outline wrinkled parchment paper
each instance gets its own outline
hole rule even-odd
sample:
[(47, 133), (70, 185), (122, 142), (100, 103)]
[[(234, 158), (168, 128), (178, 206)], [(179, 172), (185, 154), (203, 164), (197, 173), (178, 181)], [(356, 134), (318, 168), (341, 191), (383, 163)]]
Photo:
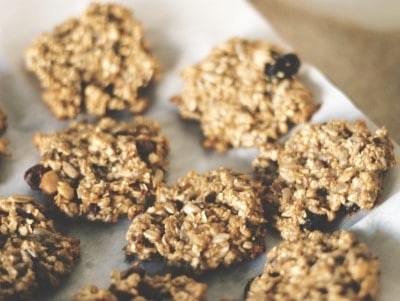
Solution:
[[(133, 9), (136, 17), (141, 20), (155, 53), (160, 59), (164, 68), (163, 78), (150, 93), (152, 104), (145, 116), (158, 120), (171, 143), (170, 166), (167, 181), (173, 183), (192, 169), (202, 172), (212, 168), (224, 166), (251, 173), (251, 162), (257, 153), (253, 150), (232, 150), (224, 154), (204, 150), (200, 145), (201, 137), (198, 125), (181, 121), (178, 117), (176, 108), (169, 103), (169, 97), (179, 93), (182, 86), (178, 73), (186, 65), (201, 60), (213, 46), (233, 36), (268, 39), (284, 46), (284, 42), (275, 34), (271, 27), (247, 2), (240, 0), (206, 0), (198, 1), (176, 0), (134, 0), (136, 1), (120, 1)], [(9, 116), (9, 127), (6, 134), (11, 143), (12, 157), (1, 160), (0, 187), (0, 198), (13, 194), (29, 194), (43, 200), (41, 195), (31, 192), (23, 180), (24, 171), (40, 160), (32, 142), (32, 135), (38, 131), (46, 132), (62, 128), (68, 124), (56, 120), (41, 100), (39, 84), (33, 76), (25, 71), (22, 58), (24, 50), (39, 33), (48, 31), (67, 17), (75, 16), (85, 9), (90, 1), (74, 0), (37, 0), (33, 1), (17, 0), (12, 1), (0, 0), (0, 101)], [(76, 290), (88, 284), (106, 288), (109, 283), (109, 273), (115, 269), (125, 269), (128, 265), (122, 250), (125, 245), (124, 235), (130, 220), (123, 220), (113, 225), (83, 222), (62, 222), (67, 234), (81, 239), (82, 258), (73, 272), (58, 289), (41, 293), (40, 300), (69, 300)], [(400, 170), (398, 166), (390, 172), (386, 179), (382, 204), (370, 212), (362, 212), (344, 220), (340, 227), (353, 229), (361, 240), (367, 243), (371, 250), (380, 258), (382, 266), (381, 287), (379, 300), (397, 300), (400, 295), (400, 287), (397, 283), (400, 279)], [(311, 87), (316, 100), (323, 105), (311, 122), (320, 122), (332, 119), (355, 120), (361, 118), (366, 119), (369, 127), (376, 128), (361, 112), (317, 70), (309, 65), (303, 64), (300, 77)], [(265, 258), (261, 255), (256, 261), (241, 264), (232, 268), (207, 274), (201, 279), (209, 284), (209, 300), (218, 300), (222, 296), (241, 299), (244, 287), (248, 280), (262, 271)], [(266, 241), (268, 250), (279, 241), (278, 237), (267, 236)], [(400, 149), (396, 146), (397, 155)]]

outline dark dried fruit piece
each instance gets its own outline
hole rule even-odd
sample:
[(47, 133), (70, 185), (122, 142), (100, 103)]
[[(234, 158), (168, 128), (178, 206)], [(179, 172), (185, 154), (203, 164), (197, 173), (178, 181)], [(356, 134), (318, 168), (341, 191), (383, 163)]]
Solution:
[(311, 231), (318, 230), (324, 230), (328, 227), (329, 223), (328, 224), (327, 216), (325, 215), (316, 214), (306, 209), (306, 214), (305, 223), (301, 225), (301, 228), (307, 230)]
[(276, 58), (275, 63), (267, 63), (265, 67), (265, 73), (268, 79), (275, 78), (280, 80), (285, 79), (291, 78), (295, 74), (297, 73), (301, 64), (299, 58), (294, 53), (290, 53)]
[(39, 186), (42, 178), (45, 173), (51, 169), (41, 164), (37, 164), (28, 169), (25, 173), (24, 178), (27, 183), (30, 187), (31, 189), (36, 190), (40, 190)]

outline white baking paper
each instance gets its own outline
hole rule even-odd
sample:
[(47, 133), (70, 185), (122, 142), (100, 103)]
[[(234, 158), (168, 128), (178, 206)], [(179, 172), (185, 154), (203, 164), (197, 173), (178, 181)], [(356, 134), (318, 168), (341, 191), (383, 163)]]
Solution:
[[(171, 143), (170, 166), (167, 181), (173, 183), (192, 169), (202, 172), (212, 168), (225, 166), (251, 173), (251, 161), (256, 155), (255, 150), (232, 150), (224, 154), (204, 150), (200, 145), (201, 137), (198, 124), (182, 122), (178, 117), (176, 108), (169, 103), (169, 98), (179, 93), (182, 87), (178, 73), (186, 65), (199, 61), (216, 45), (233, 36), (267, 39), (285, 46), (284, 42), (274, 32), (271, 27), (245, 0), (204, 0), (200, 1), (178, 0), (136, 0), (122, 2), (133, 9), (137, 18), (141, 20), (155, 53), (161, 60), (164, 70), (163, 78), (150, 93), (152, 104), (145, 116), (158, 120)], [(90, 1), (73, 0), (16, 0), (10, 1), (0, 0), (0, 102), (9, 115), (9, 127), (6, 134), (11, 143), (12, 157), (1, 160), (0, 196), (5, 197), (11, 194), (28, 194), (43, 199), (41, 195), (31, 192), (23, 179), (24, 171), (38, 162), (39, 158), (31, 140), (34, 133), (38, 131), (46, 132), (64, 127), (67, 123), (56, 120), (41, 100), (39, 84), (35, 77), (25, 71), (23, 64), (23, 52), (36, 36), (44, 31), (48, 31), (67, 17), (76, 16), (88, 5)], [(116, 224), (110, 225), (85, 222), (63, 222), (67, 234), (81, 239), (81, 259), (73, 272), (58, 289), (41, 293), (39, 300), (69, 300), (76, 290), (88, 284), (94, 284), (100, 287), (108, 287), (110, 271), (128, 267), (123, 250), (125, 233), (130, 220), (123, 220)], [(371, 212), (363, 212), (345, 220), (340, 227), (354, 229), (361, 240), (367, 243), (371, 250), (380, 258), (382, 265), (381, 287), (379, 300), (399, 300), (400, 287), (397, 283), (400, 279), (400, 171), (398, 166), (391, 171), (386, 180), (383, 203)], [(320, 122), (332, 119), (356, 120), (360, 118), (367, 119), (356, 107), (317, 70), (304, 63), (301, 69), (301, 77), (311, 88), (316, 100), (322, 104), (321, 108), (311, 122)], [(209, 284), (209, 300), (217, 300), (221, 297), (241, 298), (247, 281), (262, 271), (265, 258), (261, 255), (256, 261), (241, 264), (235, 267), (207, 274), (202, 279)], [(266, 241), (268, 250), (280, 240), (276, 237), (267, 236)], [(369, 126), (376, 128), (369, 120)], [(396, 146), (397, 155), (400, 149)]]

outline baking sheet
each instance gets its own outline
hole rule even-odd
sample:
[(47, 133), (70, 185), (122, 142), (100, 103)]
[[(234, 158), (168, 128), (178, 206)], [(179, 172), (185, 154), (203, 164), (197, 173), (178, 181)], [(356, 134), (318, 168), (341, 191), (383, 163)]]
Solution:
[[(281, 45), (286, 45), (274, 32), (270, 25), (246, 2), (241, 0), (208, 0), (198, 1), (176, 0), (138, 0), (134, 1), (119, 1), (135, 10), (135, 16), (141, 20), (155, 53), (161, 60), (164, 70), (162, 81), (149, 93), (153, 103), (145, 116), (160, 121), (165, 135), (169, 137), (171, 143), (170, 166), (167, 182), (172, 183), (192, 169), (201, 172), (224, 165), (251, 174), (251, 162), (257, 153), (253, 150), (232, 150), (224, 154), (203, 150), (200, 145), (201, 138), (199, 126), (193, 123), (184, 123), (178, 117), (176, 108), (169, 103), (169, 97), (179, 93), (182, 86), (178, 73), (185, 65), (196, 62), (203, 58), (213, 46), (233, 36), (268, 39)], [(6, 134), (11, 143), (12, 157), (1, 160), (0, 197), (5, 197), (11, 194), (28, 194), (43, 199), (41, 195), (31, 192), (23, 180), (24, 171), (40, 160), (31, 140), (34, 133), (38, 131), (46, 132), (65, 127), (67, 123), (56, 120), (40, 99), (40, 89), (36, 79), (25, 71), (22, 58), (24, 50), (39, 33), (50, 30), (67, 17), (76, 16), (87, 7), (90, 1), (72, 0), (40, 0), (32, 1), (16, 0), (12, 1), (0, 0), (0, 102), (9, 115), (9, 127)], [(108, 286), (110, 271), (124, 268), (129, 267), (122, 250), (125, 245), (124, 235), (130, 220), (124, 220), (114, 225), (83, 222), (62, 222), (67, 234), (81, 239), (82, 258), (73, 272), (58, 289), (41, 293), (40, 300), (69, 300), (76, 290), (88, 284), (93, 284), (104, 288)], [(400, 167), (390, 171), (385, 181), (384, 202), (371, 212), (361, 212), (350, 218), (344, 220), (340, 227), (354, 229), (361, 240), (367, 243), (371, 250), (380, 258), (382, 266), (381, 287), (379, 300), (395, 300), (400, 294), (400, 287), (397, 283), (400, 278), (400, 217)], [(313, 118), (311, 122), (320, 122), (332, 119), (346, 119), (351, 121), (361, 118), (366, 119), (369, 127), (376, 128), (351, 102), (346, 96), (337, 89), (317, 70), (304, 63), (300, 71), (302, 79), (311, 87), (316, 100), (322, 104), (321, 108)], [(203, 278), (209, 285), (209, 300), (217, 300), (221, 297), (241, 298), (246, 281), (263, 271), (264, 256), (260, 256), (255, 261), (241, 264), (232, 268), (207, 274)], [(280, 241), (275, 237), (267, 236), (266, 241), (268, 249)], [(395, 151), (399, 155), (399, 146)]]

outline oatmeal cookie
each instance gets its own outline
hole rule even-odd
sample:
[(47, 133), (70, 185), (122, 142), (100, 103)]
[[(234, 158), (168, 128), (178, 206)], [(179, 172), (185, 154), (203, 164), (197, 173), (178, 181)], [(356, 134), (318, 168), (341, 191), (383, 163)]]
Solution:
[[(11, 154), (8, 148), (8, 144), (9, 144), (8, 140), (2, 137), (0, 137), (0, 155), (6, 156)], [(7, 116), (4, 111), (0, 108), (0, 135), (2, 135), (6, 129), (7, 127)]]
[(141, 23), (132, 18), (132, 12), (128, 9), (116, 4), (103, 4), (93, 3), (77, 18), (71, 18), (56, 27), (53, 32), (40, 35), (26, 51), (25, 58), (27, 69), (35, 73), (39, 80), (43, 89), (43, 99), (55, 116), (60, 119), (74, 118), (80, 111), (83, 106), (90, 115), (103, 116), (109, 111), (120, 110), (128, 110), (134, 113), (142, 113), (147, 107), (149, 102), (138, 94), (140, 90), (159, 77), (160, 69), (158, 60), (150, 54), (148, 44), (145, 40)]
[(308, 121), (317, 108), (308, 89), (298, 80), (296, 74), (300, 65), (298, 57), (293, 54), (285, 54), (283, 50), (265, 41), (250, 41), (238, 38), (233, 38), (213, 49), (206, 59), (194, 66), (189, 66), (183, 70), (181, 76), (184, 81), (184, 87), (181, 95), (173, 97), (171, 101), (177, 105), (182, 118), (200, 122), (204, 138), (203, 146), (224, 152), (228, 147), (257, 147), (274, 140), (287, 133), (293, 125)]
[(378, 260), (368, 249), (366, 245), (357, 241), (356, 237), (350, 232), (341, 230), (330, 234), (324, 234), (318, 231), (312, 232), (307, 237), (292, 241), (284, 241), (279, 245), (273, 248), (267, 255), (267, 261), (263, 274), (253, 280), (247, 294), (247, 301), (260, 300), (282, 301), (307, 300), (313, 301), (336, 300), (375, 300), (378, 294), (380, 269)]
[(34, 142), (40, 153), (41, 157), (40, 164), (34, 166), (25, 173), (25, 178), (31, 188), (41, 190), (44, 194), (54, 195), (54, 203), (63, 213), (70, 217), (84, 217), (89, 220), (97, 220), (105, 222), (116, 222), (120, 216), (127, 215), (131, 218), (143, 210), (147, 203), (154, 198), (155, 188), (163, 179), (167, 164), (166, 157), (169, 151), (169, 145), (167, 139), (160, 135), (160, 128), (158, 124), (143, 117), (139, 116), (131, 123), (119, 122), (109, 118), (104, 118), (93, 124), (86, 121), (74, 121), (64, 130), (47, 134), (37, 134), (34, 138)]
[(138, 215), (132, 222), (126, 235), (127, 242), (126, 253), (130, 255), (135, 254), (140, 260), (148, 260), (157, 254), (164, 258), (170, 266), (186, 269), (199, 273), (223, 266), (227, 267), (247, 259), (252, 259), (265, 250), (264, 239), (266, 222), (263, 216), (263, 211), (261, 199), (263, 188), (258, 182), (254, 182), (246, 175), (224, 168), (212, 170), (200, 175), (193, 171), (189, 172), (186, 178), (179, 179), (176, 185), (170, 187), (160, 186), (157, 190), (155, 203), (142, 214)]
[(375, 133), (371, 133), (362, 120), (352, 123), (344, 121), (331, 121), (322, 124), (306, 125), (298, 131), (282, 145), (274, 147), (268, 146), (264, 148), (259, 156), (253, 163), (258, 175), (268, 187), (268, 200), (277, 210), (275, 225), (284, 239), (293, 239), (305, 232), (316, 230), (325, 230), (341, 215), (354, 212), (360, 209), (372, 209), (378, 201), (382, 190), (382, 184), (386, 171), (396, 163), (393, 147), (386, 128), (378, 129)]
[(186, 276), (172, 277), (170, 273), (163, 276), (156, 275), (152, 276), (146, 275), (143, 270), (136, 267), (132, 267), (126, 271), (120, 272), (115, 270), (111, 275), (111, 284), (108, 290), (100, 289), (92, 285), (84, 288), (76, 293), (73, 299), (75, 301), (102, 301), (137, 300), (177, 300), (198, 301), (205, 300), (205, 295), (207, 290), (207, 286), (192, 279)]
[(5, 199), (0, 199), (0, 216), (1, 220), (0, 235), (0, 300), (26, 300), (39, 288), (48, 288), (49, 285), (58, 286), (62, 278), (71, 273), (74, 264), (79, 257), (80, 253), (79, 240), (72, 238), (66, 237), (56, 232), (53, 221), (46, 217), (44, 207), (32, 198), (23, 196), (12, 196)]

